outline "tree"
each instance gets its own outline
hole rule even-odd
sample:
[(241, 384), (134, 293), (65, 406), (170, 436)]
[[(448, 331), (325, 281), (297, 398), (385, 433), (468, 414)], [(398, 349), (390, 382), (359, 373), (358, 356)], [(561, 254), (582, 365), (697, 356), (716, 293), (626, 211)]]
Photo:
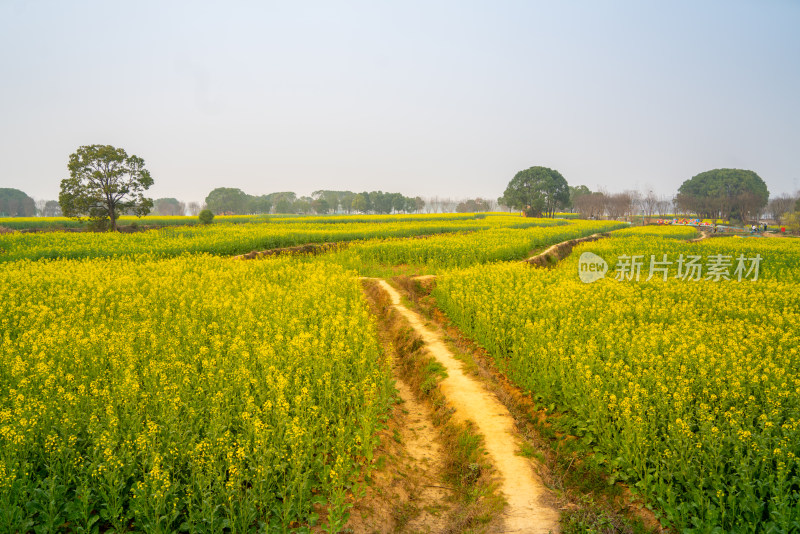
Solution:
[(266, 195), (273, 204), (275, 213), (284, 214), (294, 213), (293, 205), (297, 199), (295, 192), (277, 192)]
[(154, 204), (153, 213), (157, 215), (166, 216), (180, 216), (185, 214), (185, 204), (180, 202), (174, 198), (161, 198), (154, 200)]
[(716, 218), (731, 219), (744, 221), (748, 218), (756, 217), (767, 204), (769, 196), (767, 187), (763, 180), (753, 171), (737, 169), (714, 169), (699, 174), (684, 182), (680, 187), (675, 200), (676, 205), (680, 210), (696, 214), (704, 218)]
[(524, 211), (526, 216), (531, 216), (535, 217), (544, 215), (553, 216), (557, 208), (565, 207), (569, 201), (569, 187), (565, 179), (558, 171), (544, 167), (535, 166), (517, 173), (509, 183), (502, 197), (497, 201), (501, 204)]
[(768, 210), (771, 214), (773, 219), (781, 223), (783, 215), (797, 210), (795, 206), (800, 200), (785, 194), (778, 197), (770, 199), (768, 206)]
[(407, 211), (408, 205), (406, 197), (399, 193), (391, 193), (391, 206), (393, 211), (397, 213)]
[(646, 194), (640, 196), (640, 202), (642, 207), (643, 215), (643, 225), (645, 222), (644, 218), (651, 219), (653, 215), (656, 211), (660, 202), (660, 198), (656, 195), (652, 189), (649, 189)]
[(116, 232), (118, 216), (123, 213), (128, 213), (138, 216), (146, 215), (153, 206), (153, 200), (144, 197), (144, 193), (153, 183), (150, 172), (144, 168), (144, 160), (134, 155), (128, 156), (125, 150), (108, 145), (90, 145), (81, 147), (70, 157), (68, 166), (70, 177), (61, 181), (59, 201), (64, 216), (76, 219), (88, 218), (97, 228), (105, 227), (110, 223), (110, 229)]
[(459, 213), (474, 213), (485, 212), (489, 211), (490, 207), (488, 201), (481, 198), (474, 199), (468, 199), (457, 204), (455, 212)]
[(348, 191), (340, 191), (320, 190), (312, 192), (312, 198), (315, 200), (324, 200), (328, 206), (328, 212), (332, 210), (335, 214), (341, 209), (350, 212), (355, 193)]
[(796, 211), (791, 213), (787, 213), (782, 216), (782, 225), (786, 228), (788, 232), (796, 234), (800, 233), (800, 211)]
[(60, 205), (59, 205), (58, 201), (53, 200), (49, 200), (45, 202), (44, 208), (42, 211), (42, 216), (47, 217), (59, 217), (63, 216)]
[(247, 209), (248, 213), (257, 214), (269, 214), (272, 207), (272, 201), (268, 195), (254, 196), (248, 196)]
[(569, 206), (573, 212), (577, 209), (576, 205), (579, 201), (580, 197), (592, 194), (591, 191), (587, 186), (584, 185), (574, 186), (569, 186)]
[(392, 207), (392, 199), (391, 194), (380, 191), (374, 191), (369, 193), (369, 205), (374, 212), (380, 214), (387, 214), (391, 213)]
[(238, 215), (247, 213), (248, 201), (248, 195), (238, 188), (230, 188), (220, 187), (211, 191), (205, 200), (208, 209), (217, 214), (234, 214)]
[(367, 197), (365, 193), (355, 194), (351, 203), (351, 210), (364, 213), (367, 209)]
[(196, 216), (197, 216), (202, 209), (206, 209), (204, 203), (202, 206), (199, 202), (193, 201), (188, 203), (188, 207), (189, 215)]
[(202, 224), (207, 225), (213, 223), (214, 215), (212, 211), (208, 209), (204, 209), (198, 214), (199, 222)]
[(635, 195), (631, 192), (625, 192), (607, 195), (606, 209), (610, 219), (616, 219), (622, 218), (632, 214), (635, 204)]
[(584, 218), (596, 219), (604, 216), (608, 202), (608, 196), (602, 192), (589, 192), (591, 193), (577, 195), (574, 197), (573, 204), (574, 209)]
[(321, 215), (326, 214), (330, 211), (330, 206), (328, 202), (324, 197), (321, 197), (316, 199), (311, 202), (311, 207), (316, 213)]
[(36, 215), (36, 204), (34, 200), (25, 193), (17, 189), (9, 188), (0, 188), (0, 216), (7, 217), (31, 217)]
[(306, 214), (310, 213), (311, 209), (311, 204), (314, 200), (310, 197), (303, 196), (295, 200), (291, 208), (291, 213), (300, 214)]

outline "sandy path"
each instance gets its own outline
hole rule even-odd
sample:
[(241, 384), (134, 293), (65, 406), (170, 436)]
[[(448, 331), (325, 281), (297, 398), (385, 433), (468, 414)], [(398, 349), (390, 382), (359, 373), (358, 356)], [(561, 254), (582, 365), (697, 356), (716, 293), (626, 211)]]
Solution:
[(471, 420), (484, 438), (484, 445), (494, 466), (502, 477), (501, 490), (508, 503), (504, 516), (505, 532), (546, 534), (559, 531), (559, 512), (546, 504), (546, 490), (534, 472), (530, 460), (516, 454), (518, 443), (513, 420), (507, 409), (477, 381), (466, 375), (462, 370), (462, 365), (453, 355), (444, 343), (440, 335), (426, 327), (420, 316), (402, 305), (399, 293), (384, 280), (380, 280), (379, 284), (391, 297), (393, 305), (405, 318), (426, 344), (427, 349), (446, 369), (449, 376), (439, 384), (448, 402), (455, 410), (455, 420)]

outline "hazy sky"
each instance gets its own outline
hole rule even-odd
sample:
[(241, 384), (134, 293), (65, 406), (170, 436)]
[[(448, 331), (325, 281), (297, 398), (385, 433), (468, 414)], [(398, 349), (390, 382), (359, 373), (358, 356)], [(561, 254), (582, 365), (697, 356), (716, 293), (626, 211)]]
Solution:
[(201, 200), (216, 186), (237, 187), (252, 194), (291, 190), (303, 196), (320, 189), (399, 191), (407, 195), (498, 198), (517, 171), (536, 165), (558, 169), (570, 184), (617, 191), (636, 187), (671, 195), (683, 181), (702, 171), (722, 167), (753, 169), (764, 179), (773, 195), (800, 189), (800, 1), (553, 1), (237, 2), (0, 0), (0, 187), (15, 187), (38, 199), (56, 199), (70, 154), (83, 144), (111, 144), (143, 158), (155, 181), (148, 196)]

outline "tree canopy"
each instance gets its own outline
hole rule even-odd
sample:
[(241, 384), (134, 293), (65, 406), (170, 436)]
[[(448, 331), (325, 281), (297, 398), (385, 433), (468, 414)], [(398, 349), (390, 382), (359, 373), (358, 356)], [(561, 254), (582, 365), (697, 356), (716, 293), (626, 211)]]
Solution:
[(144, 160), (134, 155), (128, 156), (125, 150), (108, 145), (91, 145), (81, 147), (70, 156), (68, 166), (70, 177), (61, 181), (59, 201), (64, 216), (80, 220), (86, 216), (96, 227), (105, 227), (110, 221), (110, 229), (116, 231), (118, 218), (123, 212), (139, 216), (146, 215), (153, 206), (153, 200), (144, 197), (144, 193), (154, 182), (148, 170), (144, 169)]
[(185, 215), (185, 210), (186, 208), (185, 203), (181, 202), (174, 198), (161, 198), (154, 200), (154, 204), (153, 213), (157, 215), (168, 216), (180, 216)]
[(219, 187), (211, 191), (205, 200), (207, 208), (216, 214), (243, 214), (247, 213), (248, 195), (238, 188)]
[(349, 191), (332, 191), (322, 190), (313, 192), (311, 197), (299, 197), (293, 192), (276, 192), (259, 196), (251, 196), (238, 188), (223, 188), (213, 189), (205, 200), (208, 209), (217, 214), (254, 214), (274, 212), (278, 214), (299, 214), (316, 213), (321, 215), (330, 213), (353, 212), (386, 214), (394, 212), (409, 213), (422, 210), (425, 206), (425, 201), (419, 197), (411, 198), (398, 193), (390, 193), (379, 191), (356, 193)]
[(10, 188), (0, 188), (0, 217), (31, 217), (36, 215), (35, 201), (21, 190)]
[(481, 198), (476, 198), (474, 199), (468, 199), (461, 202), (456, 206), (456, 213), (469, 213), (488, 212), (490, 209), (489, 201)]
[(568, 206), (570, 199), (570, 191), (566, 180), (558, 171), (544, 167), (536, 166), (517, 173), (509, 183), (503, 195), (498, 202), (503, 205), (524, 211), (526, 216), (539, 217), (543, 215), (553, 216), (556, 210)]
[(685, 182), (680, 186), (676, 201), (678, 208), (707, 218), (720, 217), (724, 219), (744, 220), (758, 218), (759, 212), (767, 205), (769, 193), (765, 183), (754, 171), (737, 169), (716, 169), (700, 173)]

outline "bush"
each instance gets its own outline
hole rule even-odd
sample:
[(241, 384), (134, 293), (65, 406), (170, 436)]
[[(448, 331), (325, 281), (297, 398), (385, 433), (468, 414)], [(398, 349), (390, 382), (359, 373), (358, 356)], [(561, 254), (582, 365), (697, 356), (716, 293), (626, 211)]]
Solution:
[(796, 212), (784, 214), (781, 218), (782, 226), (784, 226), (788, 232), (795, 234), (800, 234), (800, 212)]
[(205, 209), (200, 212), (198, 217), (201, 224), (209, 224), (213, 223), (214, 215), (211, 210)]

